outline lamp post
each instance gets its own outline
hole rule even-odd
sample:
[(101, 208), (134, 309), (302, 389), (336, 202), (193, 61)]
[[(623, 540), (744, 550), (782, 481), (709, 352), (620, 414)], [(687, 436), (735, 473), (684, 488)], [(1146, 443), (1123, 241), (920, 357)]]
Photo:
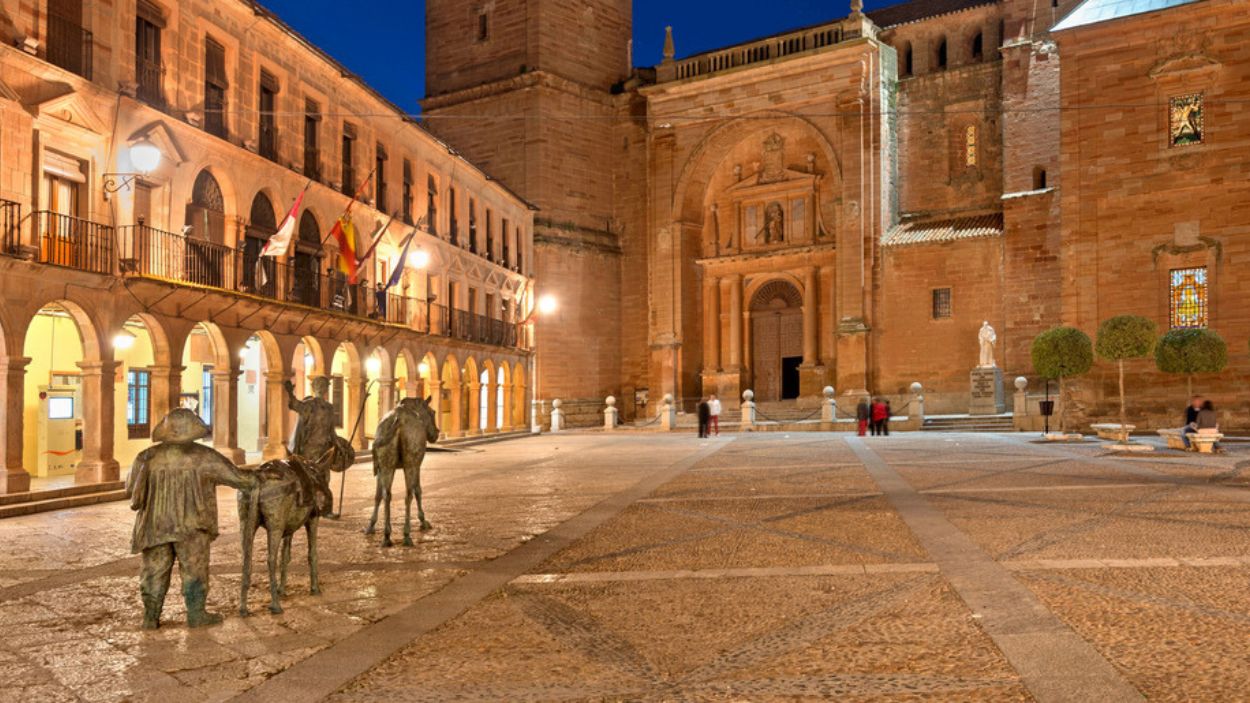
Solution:
[[(533, 335), (534, 347), (531, 351), (530, 364), (531, 368), (530, 377), (532, 388), (531, 415), (532, 416), (531, 431), (535, 434), (541, 433), (541, 424), (539, 410), (538, 386), (537, 339), (535, 326)], [(537, 315), (548, 316), (554, 313), (558, 307), (558, 300), (553, 296), (549, 294), (540, 297), (528, 316), (519, 325), (523, 329), (527, 326), (534, 325)]]

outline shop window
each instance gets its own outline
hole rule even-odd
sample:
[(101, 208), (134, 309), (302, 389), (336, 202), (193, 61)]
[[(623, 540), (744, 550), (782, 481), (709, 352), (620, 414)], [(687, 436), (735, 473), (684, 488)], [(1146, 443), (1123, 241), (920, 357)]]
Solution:
[(951, 295), (951, 288), (941, 288), (932, 290), (932, 318), (935, 320), (944, 319), (948, 319), (952, 317)]
[(1177, 329), (1205, 328), (1208, 324), (1208, 280), (1206, 266), (1182, 269), (1175, 269), (1170, 272), (1170, 328)]
[(127, 374), (128, 393), (127, 398), (127, 431), (129, 439), (142, 439), (150, 436), (150, 371), (142, 369), (130, 369)]

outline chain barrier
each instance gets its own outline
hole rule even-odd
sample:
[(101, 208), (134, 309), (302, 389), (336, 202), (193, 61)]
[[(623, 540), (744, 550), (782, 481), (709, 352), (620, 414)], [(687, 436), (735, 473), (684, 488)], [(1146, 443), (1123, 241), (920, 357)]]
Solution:
[(817, 408), (815, 411), (799, 419), (791, 419), (781, 420), (773, 418), (762, 412), (756, 409), (755, 414), (757, 418), (761, 418), (767, 421), (781, 423), (794, 423), (807, 421), (821, 413), (822, 408)]

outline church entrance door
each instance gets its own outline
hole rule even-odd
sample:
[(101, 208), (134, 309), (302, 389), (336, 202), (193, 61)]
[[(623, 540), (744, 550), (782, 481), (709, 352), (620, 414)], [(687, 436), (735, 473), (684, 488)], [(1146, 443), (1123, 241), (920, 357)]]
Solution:
[(751, 302), (752, 368), (757, 401), (765, 402), (796, 398), (799, 394), (798, 367), (802, 360), (803, 321), (801, 305), (801, 296), (796, 288), (786, 281), (773, 281), (760, 288), (753, 297)]

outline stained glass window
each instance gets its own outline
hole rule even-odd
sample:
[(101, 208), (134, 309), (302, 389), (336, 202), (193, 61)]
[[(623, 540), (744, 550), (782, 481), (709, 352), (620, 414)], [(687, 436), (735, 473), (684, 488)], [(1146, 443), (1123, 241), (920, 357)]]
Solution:
[(1171, 146), (1183, 146), (1203, 143), (1205, 134), (1204, 127), (1204, 114), (1203, 95), (1199, 93), (1171, 98), (1169, 102), (1169, 137)]
[(966, 166), (972, 167), (977, 165), (978, 153), (978, 137), (976, 125), (968, 125), (965, 131), (965, 158)]
[(1180, 328), (1205, 328), (1208, 323), (1208, 291), (1206, 266), (1197, 268), (1175, 269), (1170, 272), (1170, 326), (1175, 329)]

